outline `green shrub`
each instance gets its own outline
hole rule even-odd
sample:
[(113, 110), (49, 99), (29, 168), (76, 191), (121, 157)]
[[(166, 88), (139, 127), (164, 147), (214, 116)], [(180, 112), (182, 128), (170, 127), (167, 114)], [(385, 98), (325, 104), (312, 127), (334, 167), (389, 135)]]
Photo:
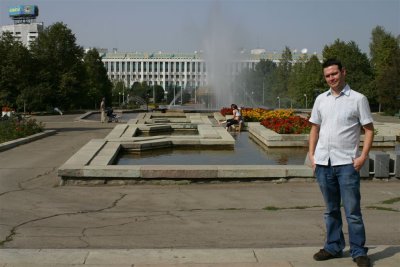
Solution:
[(38, 133), (43, 131), (44, 126), (40, 121), (39, 123), (34, 119), (26, 119), (16, 115), (15, 115), (10, 118), (6, 117), (7, 118), (1, 118), (0, 123), (0, 143), (5, 142), (24, 137)]

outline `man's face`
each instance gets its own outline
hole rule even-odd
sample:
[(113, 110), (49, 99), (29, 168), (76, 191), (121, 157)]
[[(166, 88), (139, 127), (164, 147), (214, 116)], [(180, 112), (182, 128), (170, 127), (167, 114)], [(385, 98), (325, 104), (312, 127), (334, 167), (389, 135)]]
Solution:
[(327, 83), (333, 90), (338, 91), (342, 90), (345, 84), (345, 71), (343, 67), (341, 71), (340, 71), (337, 65), (333, 65), (323, 69), (325, 79)]

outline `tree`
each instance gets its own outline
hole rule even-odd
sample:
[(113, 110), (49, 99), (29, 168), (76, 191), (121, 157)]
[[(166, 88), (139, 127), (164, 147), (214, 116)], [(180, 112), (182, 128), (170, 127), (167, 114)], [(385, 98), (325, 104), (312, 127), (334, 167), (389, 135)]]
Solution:
[(294, 64), (291, 75), (289, 79), (289, 94), (290, 98), (294, 100), (295, 103), (300, 103), (300, 107), (307, 107), (311, 107), (314, 100), (316, 96), (320, 89), (324, 87), (323, 74), (322, 76), (321, 64), (317, 56), (313, 54), (310, 58), (306, 57), (302, 60), (300, 60)]
[(7, 106), (19, 109), (23, 108), (26, 101), (24, 97), (21, 96), (21, 93), (30, 89), (32, 83), (34, 83), (34, 66), (30, 52), (20, 41), (16, 41), (10, 32), (3, 32), (0, 38), (0, 106)]
[(291, 50), (286, 46), (281, 55), (281, 58), (276, 70), (274, 79), (274, 83), (273, 90), (276, 98), (277, 95), (278, 96), (282, 97), (283, 96), (287, 96), (289, 79), (291, 73), (293, 60)]
[(97, 105), (104, 96), (111, 105), (112, 89), (112, 84), (107, 75), (107, 71), (105, 68), (97, 49), (90, 49), (84, 56), (84, 63), (86, 74), (86, 85), (89, 103), (93, 103), (94, 108), (97, 109)]
[(164, 90), (162, 86), (160, 85), (155, 85), (153, 89), (154, 90), (155, 98), (155, 103), (159, 103), (163, 101), (164, 99)]
[(384, 111), (389, 114), (394, 114), (400, 110), (400, 54), (399, 39), (387, 32), (380, 26), (378, 26), (372, 30), (372, 36), (370, 46), (371, 61), (375, 76), (375, 79), (373, 83), (373, 88), (380, 104), (381, 104)]
[(339, 59), (342, 63), (346, 70), (346, 80), (352, 89), (364, 94), (369, 100), (371, 104), (376, 103), (376, 98), (371, 86), (371, 82), (373, 79), (373, 74), (371, 66), (368, 58), (366, 54), (361, 52), (357, 44), (353, 41), (346, 43), (338, 39), (334, 43), (330, 45), (326, 45), (323, 50), (323, 55), (324, 59), (333, 58)]
[(273, 95), (273, 75), (277, 68), (277, 65), (271, 60), (267, 60), (261, 59), (259, 63), (256, 65), (255, 69), (258, 75), (258, 86), (260, 94), (258, 99), (261, 99), (261, 103), (263, 106), (268, 105), (272, 106), (271, 105), (275, 102), (270, 101), (276, 98)]
[(46, 28), (39, 35), (35, 43), (32, 44), (31, 49), (33, 56), (39, 70), (40, 83), (36, 85), (35, 91), (41, 95), (41, 98), (36, 109), (51, 108), (56, 106), (64, 109), (78, 108), (86, 105), (87, 99), (87, 94), (85, 86), (85, 69), (83, 65), (83, 48), (77, 45), (75, 36), (65, 24), (58, 22)]

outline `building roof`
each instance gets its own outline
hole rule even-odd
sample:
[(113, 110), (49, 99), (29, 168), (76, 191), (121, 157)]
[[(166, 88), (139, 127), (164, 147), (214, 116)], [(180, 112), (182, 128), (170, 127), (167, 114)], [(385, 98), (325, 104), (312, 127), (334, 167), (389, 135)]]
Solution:
[[(103, 59), (144, 59), (162, 60), (171, 59), (180, 60), (178, 59), (187, 60), (204, 60), (205, 56), (203, 52), (185, 53), (180, 53), (150, 52), (152, 53), (144, 52), (109, 52), (104, 54), (103, 55)], [(231, 57), (241, 61), (258, 61), (262, 59), (267, 60), (276, 61), (280, 61), (281, 57), (281, 53), (271, 52), (254, 53), (246, 52), (241, 52)], [(311, 57), (313, 54), (297, 53), (292, 53), (292, 57), (295, 62), (305, 56)], [(323, 56), (317, 54), (317, 56), (321, 61)]]

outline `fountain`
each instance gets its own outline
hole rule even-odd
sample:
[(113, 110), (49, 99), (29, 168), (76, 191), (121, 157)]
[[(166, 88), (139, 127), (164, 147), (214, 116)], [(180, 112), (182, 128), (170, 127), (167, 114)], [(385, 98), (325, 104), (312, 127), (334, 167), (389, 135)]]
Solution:
[[(292, 158), (294, 149), (282, 149), (282, 147), (291, 146), (291, 140), (284, 140), (279, 143), (276, 134), (257, 123), (248, 123), (247, 128), (249, 132), (235, 138), (235, 134), (227, 132), (222, 126), (217, 125), (215, 121), (225, 119), (219, 112), (209, 113), (187, 113), (183, 112), (162, 112), (138, 113), (135, 119), (130, 120), (125, 124), (119, 124), (103, 139), (93, 139), (81, 149), (59, 168), (58, 172), (63, 184), (73, 184), (77, 183), (90, 184), (122, 183), (124, 184), (135, 183), (140, 180), (167, 179), (201, 180), (260, 179), (300, 177), (312, 177), (312, 170), (303, 164), (306, 152), (307, 138), (303, 136), (295, 145), (304, 147), (298, 150), (297, 165), (293, 165)], [(265, 136), (272, 136), (273, 141), (270, 146), (280, 147), (275, 155), (277, 159), (271, 161), (253, 162), (240, 162), (240, 158), (249, 160), (249, 154), (245, 149), (242, 155), (235, 157), (237, 161), (229, 161), (232, 151), (236, 150), (235, 145), (243, 145), (243, 141), (237, 142), (238, 137), (248, 139), (247, 134), (255, 137), (258, 143), (251, 145), (264, 150)], [(135, 152), (137, 156), (142, 154), (146, 157), (155, 157), (162, 151), (170, 151), (176, 149), (183, 149), (195, 154), (183, 156), (184, 162), (173, 161), (168, 164), (162, 164), (162, 162), (141, 162), (129, 164), (117, 164), (121, 159), (121, 153)], [(215, 149), (221, 156), (212, 163), (191, 162), (198, 152), (204, 153), (208, 152), (214, 153)], [(165, 134), (166, 131), (176, 131), (188, 130), (193, 132), (187, 134), (178, 135)], [(152, 132), (152, 135), (142, 135), (141, 132)], [(281, 157), (286, 150), (288, 156)], [(217, 162), (224, 157), (225, 161)]]

